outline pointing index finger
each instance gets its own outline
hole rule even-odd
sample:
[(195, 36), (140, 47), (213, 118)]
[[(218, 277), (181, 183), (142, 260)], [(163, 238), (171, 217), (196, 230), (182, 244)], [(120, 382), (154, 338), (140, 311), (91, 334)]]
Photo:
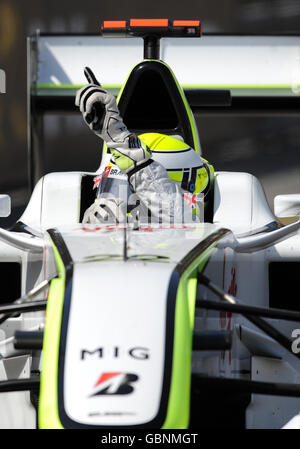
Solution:
[(97, 85), (101, 87), (101, 85), (99, 81), (97, 79), (92, 71), (89, 67), (85, 67), (84, 69), (84, 73), (86, 78), (88, 82), (88, 83)]

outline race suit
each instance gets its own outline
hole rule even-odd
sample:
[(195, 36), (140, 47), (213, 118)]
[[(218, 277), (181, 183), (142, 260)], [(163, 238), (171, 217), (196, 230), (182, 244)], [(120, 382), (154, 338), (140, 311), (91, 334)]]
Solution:
[[(91, 70), (86, 67), (85, 74), (90, 83), (77, 92), (75, 103), (80, 109), (85, 122), (96, 135), (104, 140), (111, 155), (110, 165), (115, 164), (126, 178), (127, 175), (131, 192), (135, 192), (143, 208), (148, 211), (152, 222), (163, 223), (180, 223), (200, 219), (191, 211), (196, 201), (190, 201), (189, 193), (183, 190), (179, 184), (170, 179), (166, 170), (162, 165), (152, 159), (151, 149), (136, 136), (128, 130), (121, 117), (117, 106), (115, 97), (101, 87)], [(106, 194), (98, 197), (95, 202), (85, 213), (83, 222), (87, 223), (106, 222), (114, 217), (117, 222), (124, 221), (127, 214), (127, 205), (123, 198), (111, 192), (106, 192)], [(105, 171), (98, 178), (105, 177)]]

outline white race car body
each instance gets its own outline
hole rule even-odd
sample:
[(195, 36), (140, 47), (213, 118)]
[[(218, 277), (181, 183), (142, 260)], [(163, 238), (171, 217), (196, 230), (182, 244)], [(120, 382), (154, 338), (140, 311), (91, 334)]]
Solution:
[[(16, 226), (10, 231), (0, 230), (0, 264), (17, 263), (15, 274), (19, 273), (21, 298), (35, 287), (42, 286), (35, 296), (36, 303), (47, 299), (47, 311), (32, 311), (7, 318), (0, 326), (0, 416), (0, 428), (35, 428), (37, 416), (39, 428), (156, 428), (219, 427), (223, 418), (230, 427), (263, 428), (282, 428), (300, 412), (299, 386), (300, 374), (297, 340), (299, 302), (295, 294), (295, 320), (265, 317), (265, 321), (292, 342), (290, 347), (282, 345), (274, 332), (273, 337), (248, 319), (253, 310), (237, 313), (226, 309), (205, 307), (203, 300), (215, 305), (219, 297), (202, 281), (201, 272), (225, 293), (240, 299), (242, 304), (271, 311), (275, 289), (285, 281), (276, 275), (282, 264), (300, 262), (300, 222), (297, 216), (284, 225), (270, 210), (260, 182), (248, 173), (215, 172), (214, 197), (210, 203), (212, 222), (171, 225), (84, 225), (79, 221), (82, 214), (83, 182), (93, 178), (95, 173), (68, 172), (46, 174), (35, 186), (29, 204)], [(43, 331), (43, 349), (29, 345), (29, 350), (18, 344), (16, 331)], [(277, 212), (290, 200), (289, 210), (299, 216), (299, 197), (277, 199)], [(283, 297), (276, 307), (289, 314)], [(223, 415), (231, 407), (231, 420)]]

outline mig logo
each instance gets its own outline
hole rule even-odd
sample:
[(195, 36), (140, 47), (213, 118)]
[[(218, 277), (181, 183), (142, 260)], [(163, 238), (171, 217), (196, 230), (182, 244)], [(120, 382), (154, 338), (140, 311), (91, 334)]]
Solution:
[(101, 374), (94, 386), (94, 392), (89, 396), (91, 397), (101, 395), (124, 395), (132, 393), (134, 391), (134, 387), (131, 384), (137, 381), (139, 377), (136, 374), (120, 372), (106, 372)]

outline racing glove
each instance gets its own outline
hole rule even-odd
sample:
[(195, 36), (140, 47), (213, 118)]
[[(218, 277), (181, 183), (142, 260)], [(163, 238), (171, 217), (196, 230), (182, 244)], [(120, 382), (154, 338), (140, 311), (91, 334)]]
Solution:
[(117, 198), (97, 198), (93, 204), (85, 211), (84, 216), (82, 222), (84, 224), (112, 223), (125, 223), (126, 219), (126, 211), (127, 209), (125, 203), (121, 199)]
[(121, 117), (117, 106), (115, 97), (104, 89), (102, 87), (91, 70), (87, 66), (84, 71), (89, 84), (78, 90), (76, 95), (75, 104), (79, 107), (85, 122), (96, 135), (104, 140), (111, 151), (115, 162), (122, 171), (129, 174), (132, 171), (145, 164), (151, 158), (151, 151), (139, 138), (128, 130)]

